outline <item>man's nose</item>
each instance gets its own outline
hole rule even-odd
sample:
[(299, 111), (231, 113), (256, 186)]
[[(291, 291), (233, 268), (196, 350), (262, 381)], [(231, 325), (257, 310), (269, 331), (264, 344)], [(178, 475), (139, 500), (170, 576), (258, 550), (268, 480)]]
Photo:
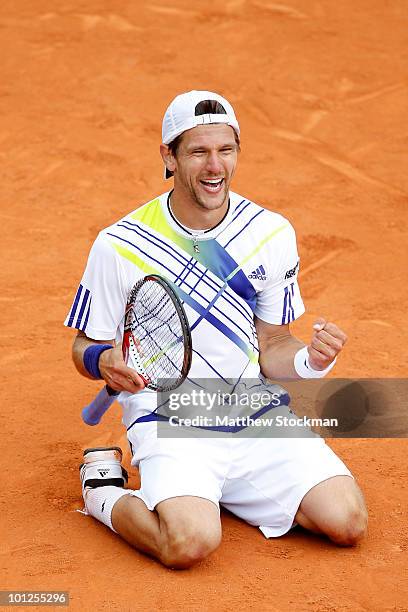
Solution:
[(222, 166), (217, 152), (216, 151), (212, 151), (208, 154), (207, 159), (207, 161), (206, 166), (207, 170), (215, 174), (219, 173), (222, 169)]

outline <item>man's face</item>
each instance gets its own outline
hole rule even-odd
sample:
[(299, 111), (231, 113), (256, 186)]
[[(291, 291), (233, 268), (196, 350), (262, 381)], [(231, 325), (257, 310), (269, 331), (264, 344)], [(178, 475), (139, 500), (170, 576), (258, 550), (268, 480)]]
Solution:
[(235, 140), (234, 131), (232, 127), (226, 124), (213, 124), (211, 125), (201, 125), (187, 131), (183, 135), (174, 160), (174, 181), (175, 193), (186, 195), (199, 207), (206, 210), (215, 210), (223, 206), (228, 197), (230, 183), (236, 167), (237, 162), (238, 146)]

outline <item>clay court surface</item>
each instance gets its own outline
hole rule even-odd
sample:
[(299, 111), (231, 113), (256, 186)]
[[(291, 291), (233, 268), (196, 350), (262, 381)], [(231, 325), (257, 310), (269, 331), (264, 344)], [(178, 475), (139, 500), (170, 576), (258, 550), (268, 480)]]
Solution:
[[(279, 539), (267, 541), (259, 531), (224, 513), (223, 542), (217, 552), (194, 569), (174, 573), (135, 551), (94, 520), (75, 511), (82, 506), (77, 468), (84, 447), (115, 443), (126, 447), (117, 404), (98, 429), (82, 425), (79, 411), (101, 386), (78, 376), (69, 358), (73, 332), (62, 327), (97, 231), (166, 189), (158, 149), (163, 111), (176, 94), (193, 88), (219, 91), (233, 102), (242, 127), (242, 152), (233, 188), (238, 192), (288, 217), (296, 228), (301, 258), (301, 287), (308, 312), (293, 326), (296, 335), (308, 342), (314, 317), (322, 314), (346, 329), (350, 339), (335, 371), (339, 377), (404, 377), (407, 363), (406, 305), (407, 301), (406, 264), (408, 184), (407, 128), (408, 38), (407, 4), (402, 0), (292, 0), (288, 3), (265, 0), (188, 1), (42, 0), (2, 1), (0, 9), (0, 148), (2, 246), (1, 289), (2, 352), (0, 357), (3, 392), (2, 406), (1, 589), (70, 591), (72, 610), (168, 611), (245, 610), (286, 611), (407, 611), (407, 439), (335, 440), (329, 443), (355, 473), (368, 501), (370, 524), (368, 539), (354, 549), (339, 549), (320, 538), (298, 531)], [(133, 474), (130, 486), (137, 487), (137, 474)]]

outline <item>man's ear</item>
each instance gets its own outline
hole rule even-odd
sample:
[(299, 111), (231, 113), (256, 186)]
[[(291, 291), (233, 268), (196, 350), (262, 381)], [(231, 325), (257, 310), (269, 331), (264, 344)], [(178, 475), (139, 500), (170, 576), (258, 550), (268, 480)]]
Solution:
[(160, 146), (160, 153), (162, 157), (164, 163), (166, 167), (170, 172), (174, 172), (174, 171), (176, 167), (176, 161), (168, 146), (162, 143)]

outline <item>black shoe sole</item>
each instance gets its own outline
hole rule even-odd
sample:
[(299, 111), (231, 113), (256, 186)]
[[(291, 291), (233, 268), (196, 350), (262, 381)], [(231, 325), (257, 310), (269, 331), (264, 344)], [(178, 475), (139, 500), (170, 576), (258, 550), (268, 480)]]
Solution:
[(120, 447), (114, 446), (112, 447), (100, 447), (88, 448), (83, 451), (83, 456), (85, 457), (89, 452), (98, 451), (104, 451), (115, 450), (119, 452), (122, 458), (123, 455), (122, 450)]

